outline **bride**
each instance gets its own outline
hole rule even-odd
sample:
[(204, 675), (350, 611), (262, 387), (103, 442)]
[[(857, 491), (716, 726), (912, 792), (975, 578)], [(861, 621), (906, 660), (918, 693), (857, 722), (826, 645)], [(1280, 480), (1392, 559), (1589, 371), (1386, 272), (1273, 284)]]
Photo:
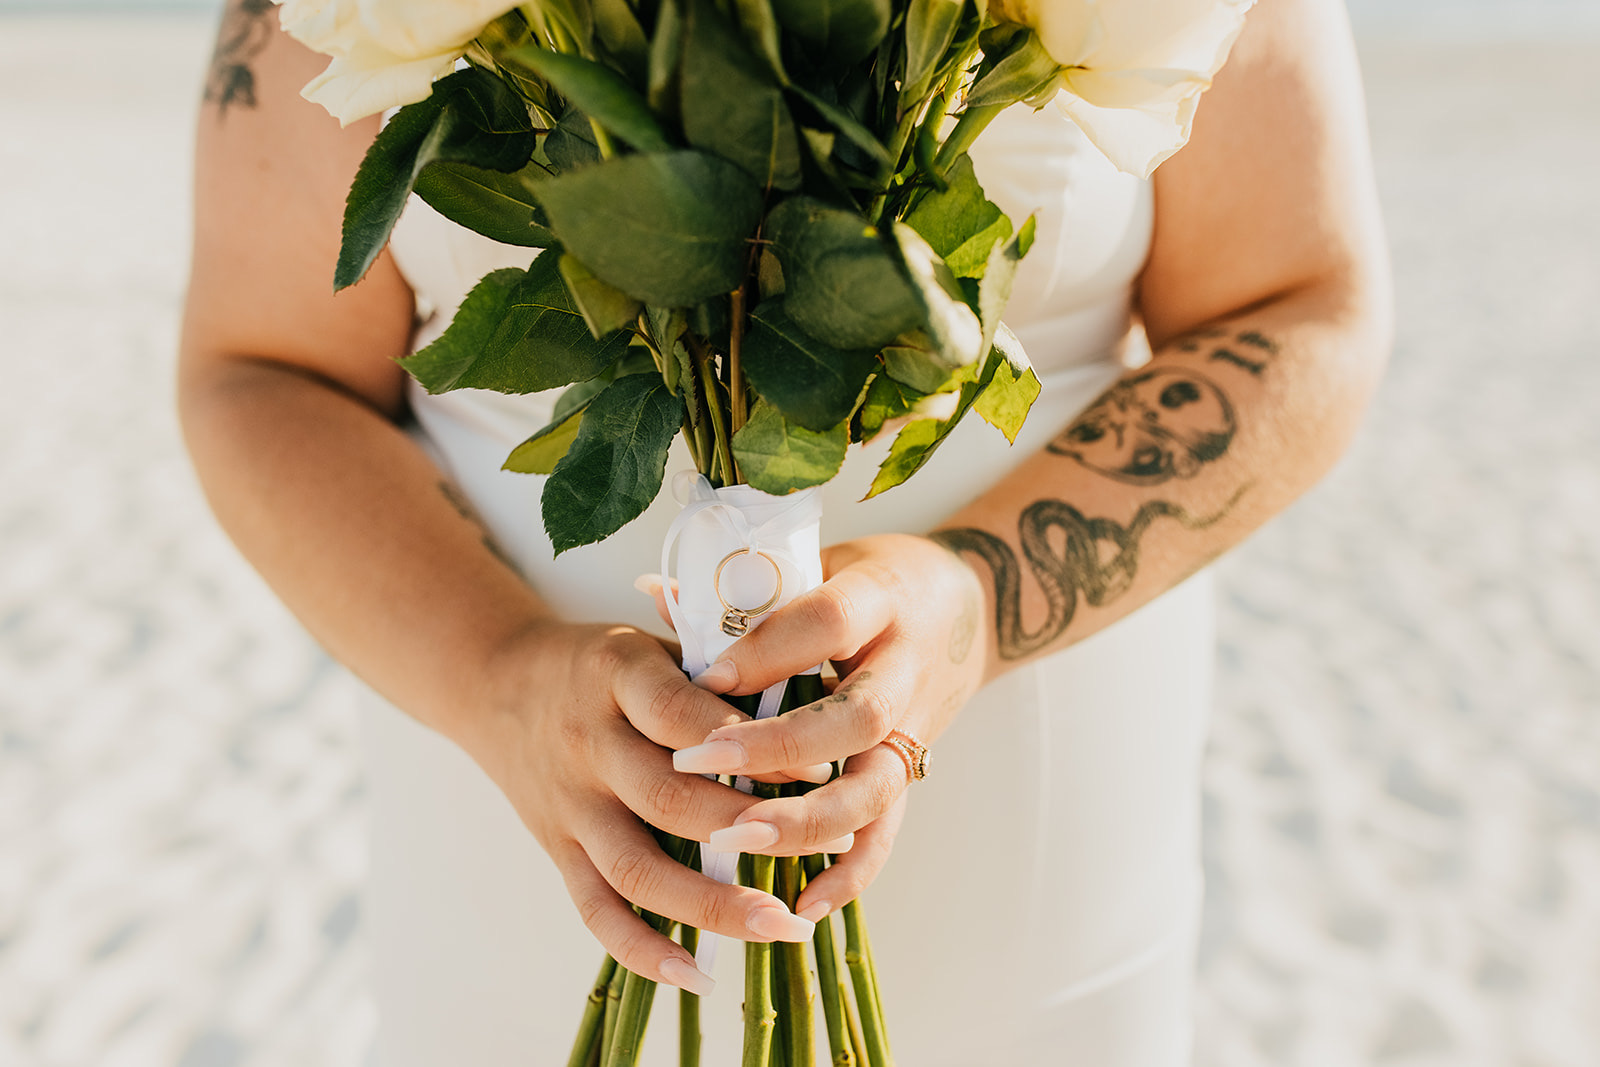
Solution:
[[(1389, 346), (1388, 284), (1354, 57), (1342, 9), (1330, 0), (1262, 0), (1199, 110), (1189, 145), (1146, 181), (1117, 172), (1055, 107), (1003, 114), (972, 153), (986, 191), (1015, 219), (1036, 211), (1040, 230), (1007, 315), (1038, 369), (1045, 390), (1015, 448), (972, 419), (908, 486), (858, 505), (878, 455), (863, 449), (827, 491), (823, 585), (773, 615), (693, 686), (683, 676), (648, 595), (668, 501), (607, 542), (553, 559), (536, 519), (539, 480), (497, 470), (508, 449), (547, 420), (552, 398), (414, 392), (394, 360), (431, 339), (482, 272), (531, 257), (448, 225), (415, 202), (366, 280), (335, 297), (330, 284), (345, 193), (378, 120), (340, 126), (297, 94), (324, 62), (281, 33), (263, 0), (232, 0), (198, 125), (193, 272), (184, 326), (179, 396), (188, 445), (219, 520), (318, 640), (381, 695), (365, 710), (374, 837), (366, 916), (384, 1066), (560, 1062), (602, 946), (636, 973), (708, 996), (708, 1010), (737, 1013), (739, 997), (639, 920), (632, 904), (738, 940), (798, 940), (870, 885), (872, 929), (898, 1060), (909, 1067), (1056, 1062), (1111, 1067), (1173, 1067), (1188, 1062), (1188, 984), (1198, 916), (1198, 767), (1208, 698), (1210, 621), (1206, 565), (1312, 485), (1347, 445)], [(756, 889), (720, 886), (662, 856), (646, 827), (770, 854), (841, 853), (790, 910)], [(824, 660), (835, 664), (841, 685), (811, 710), (754, 724), (713, 695), (750, 693)], [(698, 772), (807, 776), (809, 766), (844, 759), (846, 774), (802, 798), (755, 801)], [(714, 1042), (726, 1027), (709, 1024), (707, 1063), (733, 1062)], [(911, 775), (923, 745), (933, 752), (926, 782)]]

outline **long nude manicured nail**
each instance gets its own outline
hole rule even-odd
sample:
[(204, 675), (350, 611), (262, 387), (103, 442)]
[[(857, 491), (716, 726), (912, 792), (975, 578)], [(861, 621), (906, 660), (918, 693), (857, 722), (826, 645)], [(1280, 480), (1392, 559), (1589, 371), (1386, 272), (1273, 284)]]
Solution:
[(797, 780), (819, 785), (828, 783), (833, 777), (834, 767), (833, 763), (820, 763), (811, 766), (791, 771), (791, 776)]
[(821, 922), (832, 910), (831, 902), (823, 900), (813, 902), (801, 910), (797, 915), (815, 924)]
[(728, 692), (738, 684), (739, 676), (736, 666), (732, 662), (724, 660), (712, 664), (693, 679), (694, 684), (708, 691), (719, 695)]
[(788, 912), (779, 907), (763, 907), (752, 913), (747, 922), (748, 928), (758, 937), (791, 942), (801, 942), (810, 940), (814, 933), (815, 923)]
[(657, 590), (663, 587), (664, 583), (661, 575), (656, 573), (646, 573), (638, 576), (633, 583), (635, 589), (644, 594), (653, 596)]
[(668, 983), (695, 995), (705, 996), (711, 993), (716, 984), (714, 979), (697, 968), (692, 962), (676, 957), (669, 957), (660, 966), (661, 977)]
[(820, 853), (833, 854), (841, 854), (850, 851), (854, 843), (854, 833), (848, 833), (842, 836), (817, 847), (816, 851)]
[(757, 820), (752, 820), (715, 831), (710, 835), (708, 843), (713, 850), (725, 852), (743, 852), (756, 851), (776, 843), (780, 835), (778, 828), (773, 824)]
[(742, 770), (748, 758), (743, 745), (730, 739), (716, 739), (699, 745), (676, 751), (673, 757), (674, 769), (680, 772), (694, 773), (729, 774)]

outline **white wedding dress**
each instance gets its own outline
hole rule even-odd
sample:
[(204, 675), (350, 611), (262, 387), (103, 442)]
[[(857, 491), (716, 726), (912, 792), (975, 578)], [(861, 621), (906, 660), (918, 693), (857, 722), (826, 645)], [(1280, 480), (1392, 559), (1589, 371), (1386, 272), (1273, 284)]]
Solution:
[[(1176, 1067), (1188, 1061), (1191, 962), (1200, 904), (1198, 770), (1211, 683), (1212, 615), (1209, 580), (1203, 575), (1068, 651), (1012, 671), (979, 693), (935, 746), (934, 774), (916, 786), (891, 862), (864, 899), (897, 1063), (902, 1067), (1068, 1064), (1084, 1067)], [(379, 1018), (379, 1067), (542, 1067), (563, 1062), (602, 952), (578, 920), (554, 868), (493, 785), (452, 745), (374, 698), (364, 718), (371, 780), (372, 850), (366, 917)], [(1039, 238), (1023, 265), (1006, 319), (1024, 342), (1044, 389), (1016, 446), (973, 416), (909, 484), (859, 504), (885, 446), (859, 449), (825, 492), (824, 543), (883, 530), (924, 532), (1046, 442), (1120, 373), (1131, 325), (1131, 285), (1146, 255), (1153, 223), (1150, 185), (1115, 171), (1055, 109), (1011, 109), (986, 132), (973, 153), (986, 191), (1016, 222), (1036, 211)], [(425, 440), (541, 594), (573, 619), (620, 620), (661, 631), (650, 601), (632, 589), (635, 576), (658, 569), (661, 538), (677, 507), (668, 489), (643, 517), (607, 541), (552, 559), (538, 510), (542, 479), (499, 470), (510, 449), (547, 421), (554, 393), (518, 398), (472, 390), (432, 397), (414, 389), (412, 399)], [(488, 269), (527, 263), (535, 252), (495, 244), (454, 226), (414, 201), (393, 237), (393, 249), (427, 319), (417, 344), (435, 337), (467, 290)], [(719, 987), (704, 1005), (705, 1067), (737, 1064), (742, 973), (737, 946), (725, 946), (718, 965)], [(676, 997), (659, 995), (644, 1062), (675, 1065)], [(678, 445), (667, 474), (691, 466)]]

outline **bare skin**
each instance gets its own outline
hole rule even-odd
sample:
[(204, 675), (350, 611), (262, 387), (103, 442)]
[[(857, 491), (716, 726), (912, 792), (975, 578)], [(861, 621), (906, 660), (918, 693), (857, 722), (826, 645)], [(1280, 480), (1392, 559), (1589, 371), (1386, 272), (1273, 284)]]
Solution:
[[(219, 62), (248, 66), (250, 93), (217, 94), (201, 111), (196, 174), (196, 242), (179, 383), (181, 415), (193, 458), (217, 514), (236, 542), (320, 642), (399, 707), (462, 746), (497, 784), (559, 868), (583, 919), (611, 954), (640, 975), (683, 984), (688, 955), (638, 921), (628, 902), (728, 935), (753, 940), (802, 939), (807, 924), (755, 889), (719, 886), (665, 859), (644, 824), (696, 839), (755, 819), (777, 828), (771, 854), (801, 854), (854, 832), (855, 845), (808, 888), (795, 910), (813, 919), (857, 896), (885, 862), (905, 799), (906, 767), (883, 740), (897, 725), (932, 743), (982, 682), (1027, 659), (1063, 648), (1134, 610), (1236, 543), (1315, 481), (1341, 453), (1381, 370), (1389, 329), (1387, 283), (1353, 58), (1337, 6), (1314, 0), (1265, 0), (1200, 110), (1191, 144), (1156, 176), (1157, 229), (1137, 301), (1164, 377), (1129, 384), (929, 537), (888, 534), (826, 549), (827, 584), (767, 619), (703, 684), (720, 692), (750, 693), (826, 658), (839, 667), (840, 689), (811, 709), (758, 725), (682, 678), (671, 646), (631, 627), (564, 623), (486, 543), (483, 528), (441, 485), (438, 472), (394, 423), (403, 411), (402, 374), (392, 360), (409, 350), (413, 296), (386, 255), (360, 284), (335, 297), (330, 288), (343, 196), (377, 122), (339, 126), (296, 94), (324, 62), (273, 29), (246, 32), (260, 5), (231, 9)], [(732, 770), (783, 777), (809, 765), (849, 757), (844, 776), (804, 798), (756, 801), (673, 767), (673, 753), (710, 739), (738, 741), (715, 749)]]

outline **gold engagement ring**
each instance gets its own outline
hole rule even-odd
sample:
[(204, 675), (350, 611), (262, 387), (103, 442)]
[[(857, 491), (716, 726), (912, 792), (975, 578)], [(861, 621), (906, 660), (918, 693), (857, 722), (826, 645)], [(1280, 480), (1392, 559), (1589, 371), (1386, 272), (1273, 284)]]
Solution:
[[(777, 604), (782, 592), (782, 572), (777, 562), (763, 551), (738, 549), (724, 557), (715, 570), (713, 584), (717, 598), (725, 610), (721, 620), (721, 630), (731, 637), (742, 637), (749, 630), (750, 620), (770, 610)], [(768, 600), (758, 606), (750, 608), (739, 608), (728, 603), (721, 590), (721, 579), (724, 569), (731, 560), (749, 554), (753, 554), (765, 560), (773, 568), (775, 581), (774, 591)]]

